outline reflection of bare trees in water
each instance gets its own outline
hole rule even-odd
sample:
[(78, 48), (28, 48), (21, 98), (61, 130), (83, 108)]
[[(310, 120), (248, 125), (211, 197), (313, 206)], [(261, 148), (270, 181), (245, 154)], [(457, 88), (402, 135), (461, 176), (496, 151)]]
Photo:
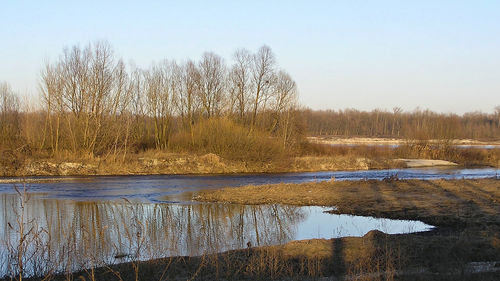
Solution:
[[(247, 247), (247, 245), (263, 245), (282, 244), (294, 238), (297, 223), (306, 217), (298, 207), (277, 205), (259, 206), (246, 206), (226, 204), (205, 204), (181, 205), (132, 203), (127, 201), (117, 202), (82, 202), (34, 199), (23, 201), (18, 196), (2, 194), (0, 198), (0, 206), (2, 213), (0, 220), (0, 237), (2, 245), (0, 255), (0, 275), (19, 275), (19, 270), (25, 271), (25, 275), (44, 274), (51, 271), (58, 272), (69, 272), (84, 268), (90, 269), (95, 267), (129, 261), (137, 261), (169, 256), (187, 255), (194, 256)], [(24, 264), (15, 268), (7, 265), (18, 265), (16, 248), (11, 245), (18, 245), (20, 236), (24, 236), (26, 245), (23, 249)], [(23, 213), (24, 224), (18, 224), (19, 212)]]
[[(7, 238), (2, 241), (0, 255), (2, 262), (0, 270), (10, 272), (12, 276), (17, 276), (17, 280), (22, 280), (25, 274), (28, 267), (33, 274), (43, 273), (44, 269), (46, 265), (40, 262), (50, 254), (47, 248), (43, 246), (48, 233), (38, 222), (36, 218), (32, 217), (29, 212), (29, 205), (30, 195), (26, 192), (26, 188), (20, 189), (14, 185), (17, 196), (15, 196), (11, 206), (14, 207), (11, 210), (13, 219), (4, 223), (4, 228), (7, 230), (4, 236)], [(3, 208), (4, 214), (9, 209), (5, 207)], [(7, 200), (2, 200), (3, 204)]]

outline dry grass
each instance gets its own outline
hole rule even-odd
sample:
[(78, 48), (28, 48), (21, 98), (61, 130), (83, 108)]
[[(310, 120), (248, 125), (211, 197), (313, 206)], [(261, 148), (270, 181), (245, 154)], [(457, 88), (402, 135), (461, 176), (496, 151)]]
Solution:
[(199, 154), (213, 153), (229, 160), (243, 160), (251, 162), (260, 162), (279, 161), (286, 156), (285, 149), (277, 138), (272, 137), (270, 133), (261, 130), (256, 128), (252, 130), (237, 123), (227, 118), (212, 118), (195, 125), (191, 132), (187, 131), (180, 132), (172, 137), (169, 145), (174, 151), (178, 151)]
[(402, 167), (402, 163), (398, 161), (386, 160), (372, 160), (364, 158), (360, 158), (325, 156), (313, 156), (286, 158), (270, 161), (230, 160), (213, 153), (202, 154), (165, 152), (160, 150), (151, 150), (136, 154), (129, 154), (125, 160), (110, 158), (91, 158), (83, 160), (76, 158), (59, 158), (25, 159), (15, 158), (11, 161), (6, 158), (0, 162), (0, 176), (33, 176), (42, 175), (46, 176), (69, 175), (118, 175), (141, 174), (205, 174), (228, 173), (267, 173), (290, 172), (322, 171), (331, 170), (363, 170), (377, 168), (389, 168)]
[(454, 146), (452, 141), (405, 140), (402, 144), (394, 148), (389, 146), (371, 145), (359, 144), (361, 145), (332, 145), (320, 143), (305, 142), (301, 144), (297, 152), (302, 155), (340, 157), (353, 159), (360, 158), (365, 158), (371, 161), (383, 162), (388, 160), (400, 158), (426, 159), (443, 160), (454, 162), (466, 166), (489, 166), (500, 167), (500, 149), (487, 149), (478, 147), (462, 148)]
[[(327, 280), (481, 280), (495, 280), (497, 272), (473, 273), (467, 268), (474, 261), (494, 261), (500, 259), (500, 248), (492, 246), (487, 238), (482, 237), (480, 232), (459, 232), (450, 234), (430, 235), (409, 234), (403, 235), (388, 235), (378, 231), (372, 231), (361, 237), (350, 237), (334, 239), (318, 239), (302, 241), (295, 241), (279, 246), (263, 247), (232, 251), (212, 255), (195, 257), (173, 257), (141, 262), (133, 262), (94, 268), (92, 280), (136, 280), (136, 276), (141, 280), (317, 280), (321, 277), (327, 277)], [(90, 272), (84, 270), (66, 275), (50, 275), (50, 280), (88, 280)], [(34, 278), (31, 280), (42, 280), (42, 278)]]
[(140, 174), (196, 174), (219, 173), (265, 173), (375, 169), (402, 168), (406, 167), (405, 163), (393, 159), (406, 158), (439, 159), (454, 162), (464, 166), (484, 165), (500, 167), (500, 149), (454, 148), (446, 143), (408, 142), (397, 148), (370, 146), (334, 146), (305, 142), (295, 147), (293, 151), (283, 149), (277, 139), (257, 130), (250, 133), (247, 129), (229, 121), (219, 120), (210, 120), (194, 129), (194, 137), (186, 133), (180, 133), (171, 140), (171, 147), (166, 150), (149, 150), (130, 153), (125, 156), (112, 154), (97, 157), (86, 155), (75, 155), (67, 151), (61, 151), (53, 155), (10, 150), (0, 151), (0, 176), (73, 175), (117, 175)]

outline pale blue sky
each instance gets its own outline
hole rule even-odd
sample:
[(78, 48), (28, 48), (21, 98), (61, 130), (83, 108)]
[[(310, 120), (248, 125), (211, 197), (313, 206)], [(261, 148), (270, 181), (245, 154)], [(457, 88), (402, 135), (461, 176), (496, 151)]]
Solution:
[(301, 103), (315, 109), (334, 109), (353, 108), (368, 110), (378, 108), (391, 110), (395, 105), (409, 111), (418, 107), (443, 112), (492, 111), (493, 107), (500, 104), (500, 0), (442, 1), (409, 0), (389, 1), (350, 0), (340, 1), (87, 1), (27, 1), (3, 0), (0, 9), (0, 81), (8, 81), (18, 92), (36, 95), (39, 72), (45, 59), (56, 59), (64, 47), (102, 39), (108, 40), (123, 59), (144, 67), (155, 61), (167, 58), (182, 60), (187, 58), (198, 59), (204, 51), (214, 51), (229, 60), (234, 50), (243, 47), (253, 51), (263, 44), (269, 45), (274, 51), (281, 67), (287, 70), (299, 84)]

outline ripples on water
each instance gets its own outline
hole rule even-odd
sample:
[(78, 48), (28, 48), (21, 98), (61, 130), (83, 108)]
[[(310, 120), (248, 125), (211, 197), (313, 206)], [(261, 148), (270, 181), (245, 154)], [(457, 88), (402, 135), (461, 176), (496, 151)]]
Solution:
[[(227, 175), (159, 175), (137, 176), (115, 176), (75, 177), (67, 178), (63, 177), (39, 178), (42, 182), (29, 183), (29, 191), (33, 193), (43, 193), (44, 198), (51, 198), (81, 200), (111, 200), (125, 198), (147, 202), (164, 202), (163, 198), (167, 197), (171, 199), (165, 203), (189, 202), (193, 192), (206, 189), (214, 189), (229, 186), (235, 187), (249, 184), (256, 185), (279, 183), (295, 183), (330, 180), (333, 176), (337, 180), (364, 180), (372, 179), (381, 180), (395, 175), (400, 179), (466, 179), (498, 177), (500, 170), (491, 168), (474, 169), (442, 168), (398, 169), (351, 171), (317, 172), (305, 173), (261, 174)], [(11, 183), (1, 183), (0, 188), (0, 193), (14, 193)]]

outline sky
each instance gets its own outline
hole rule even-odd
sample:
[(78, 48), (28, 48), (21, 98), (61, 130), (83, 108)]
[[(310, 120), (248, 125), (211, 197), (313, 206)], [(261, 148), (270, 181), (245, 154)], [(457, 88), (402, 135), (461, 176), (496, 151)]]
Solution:
[(461, 113), (474, 111), (493, 112), (493, 108), (500, 103), (500, 1), (423, 0), (267, 1), (92, 1), (41, 1), (3, 0), (0, 7), (0, 80), (10, 83), (13, 89), (21, 94), (33, 97), (38, 96), (39, 73), (44, 62), (57, 60), (64, 47), (87, 44), (99, 40), (106, 40), (113, 46), (115, 53), (128, 63), (143, 67), (166, 58), (180, 60), (199, 59), (204, 52), (212, 51), (222, 56), (230, 65), (233, 52), (240, 47), (255, 51), (264, 44), (270, 46), (275, 53), (279, 66), (289, 72), (298, 84), (301, 105), (314, 109), (328, 109), (391, 110), (396, 106), (408, 111), (418, 108), (448, 113)]

